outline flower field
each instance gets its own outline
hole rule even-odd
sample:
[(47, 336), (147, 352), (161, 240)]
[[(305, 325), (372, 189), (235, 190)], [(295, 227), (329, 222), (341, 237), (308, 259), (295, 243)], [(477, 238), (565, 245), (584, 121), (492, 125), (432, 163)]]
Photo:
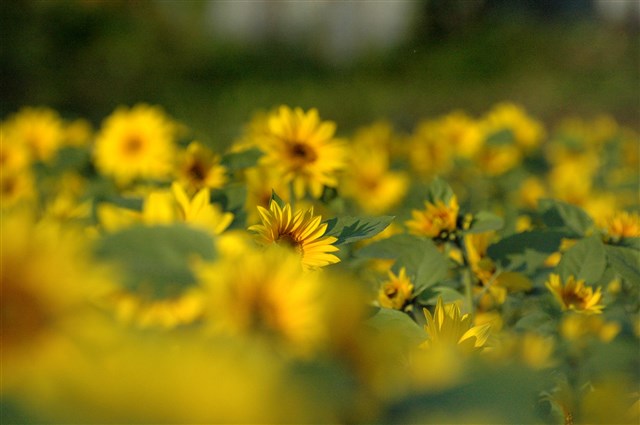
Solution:
[(2, 423), (447, 423), (638, 424), (640, 414), (640, 135), (607, 116), (569, 117), (552, 126), (528, 114), (525, 106), (503, 101), (476, 117), (462, 110), (420, 119), (409, 132), (398, 130), (391, 121), (376, 121), (347, 134), (316, 110), (283, 105), (250, 116), (229, 149), (219, 150), (158, 106), (143, 104), (117, 107), (96, 129), (85, 119), (68, 120), (47, 107), (25, 107), (2, 121), (0, 190), (2, 195), (1, 265)]

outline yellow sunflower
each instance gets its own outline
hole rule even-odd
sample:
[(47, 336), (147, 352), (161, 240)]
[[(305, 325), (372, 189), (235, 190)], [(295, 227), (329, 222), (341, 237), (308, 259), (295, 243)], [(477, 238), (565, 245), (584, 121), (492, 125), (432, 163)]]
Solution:
[(564, 284), (564, 286), (558, 274), (550, 274), (548, 279), (546, 285), (560, 305), (563, 311), (570, 310), (587, 314), (600, 314), (605, 306), (601, 304), (601, 289), (599, 286), (594, 293), (593, 287), (585, 286), (584, 280), (576, 280), (574, 276), (570, 276)]
[(276, 113), (270, 115), (268, 121), (269, 133), (260, 140), (260, 147), (265, 153), (261, 161), (262, 165), (276, 170), (286, 184), (292, 183), (295, 197), (300, 200), (308, 191), (315, 198), (320, 198), (324, 186), (334, 187), (338, 185), (337, 172), (345, 167), (345, 154), (344, 143), (334, 138), (335, 124), (329, 121), (320, 121), (317, 109), (312, 109), (305, 113), (302, 109), (298, 108), (292, 110), (286, 106), (281, 106)]
[(603, 221), (603, 227), (606, 231), (608, 236), (612, 239), (617, 240), (625, 238), (635, 238), (640, 237), (640, 215), (636, 212), (618, 211)]
[(289, 346), (296, 351), (305, 352), (322, 341), (328, 336), (324, 325), (324, 311), (321, 282), (318, 274), (304, 272), (296, 255), (285, 249), (277, 247), (273, 247), (265, 252), (247, 248), (242, 255), (230, 255), (213, 264), (201, 264), (196, 270), (200, 282), (205, 292), (205, 317), (214, 332), (242, 336), (261, 334), (271, 336), (277, 341)]
[(30, 152), (33, 158), (46, 162), (52, 160), (57, 151), (60, 147), (65, 136), (65, 131), (62, 120), (56, 111), (46, 108), (36, 108), (28, 107), (23, 109), (9, 119), (2, 127), (2, 134), (3, 144), (7, 143), (11, 144), (15, 143), (25, 146)]
[(396, 275), (390, 270), (388, 274), (390, 278), (384, 282), (378, 293), (378, 302), (382, 307), (400, 310), (404, 307), (408, 300), (411, 298), (414, 286), (406, 274), (406, 270), (403, 266), (400, 270), (398, 275)]
[(334, 244), (338, 238), (331, 236), (324, 236), (327, 228), (327, 223), (321, 223), (322, 217), (314, 215), (313, 208), (306, 210), (299, 210), (293, 213), (291, 207), (288, 203), (282, 208), (273, 200), (268, 209), (257, 206), (263, 224), (251, 225), (248, 230), (256, 232), (258, 242), (266, 246), (274, 244), (292, 248), (301, 256), (302, 265), (306, 269), (312, 269), (336, 263), (341, 259), (330, 253), (340, 250)]
[(441, 199), (434, 204), (430, 202), (425, 202), (425, 210), (412, 210), (412, 219), (405, 223), (410, 233), (420, 236), (426, 236), (432, 238), (442, 237), (445, 233), (447, 234), (455, 230), (459, 208), (456, 196), (452, 196), (446, 205)]
[(160, 108), (141, 104), (130, 109), (122, 107), (113, 112), (103, 123), (102, 127), (96, 138), (94, 153), (95, 164), (98, 170), (105, 175), (113, 177), (118, 184), (125, 185), (138, 178), (147, 179), (162, 179), (167, 177), (172, 170), (175, 153), (174, 139), (177, 127), (163, 112)]
[(203, 188), (216, 189), (222, 188), (227, 181), (226, 168), (220, 164), (220, 157), (216, 155), (209, 149), (199, 142), (195, 141), (190, 143), (183, 153), (180, 162), (177, 167), (177, 178), (190, 195)]
[(420, 347), (428, 349), (442, 345), (449, 346), (456, 346), (467, 352), (478, 350), (483, 348), (489, 336), (491, 325), (487, 323), (479, 326), (473, 326), (472, 320), (469, 314), (462, 315), (457, 304), (453, 303), (445, 305), (439, 296), (433, 315), (425, 307), (424, 312), (427, 322), (424, 328), (428, 335), (428, 339)]

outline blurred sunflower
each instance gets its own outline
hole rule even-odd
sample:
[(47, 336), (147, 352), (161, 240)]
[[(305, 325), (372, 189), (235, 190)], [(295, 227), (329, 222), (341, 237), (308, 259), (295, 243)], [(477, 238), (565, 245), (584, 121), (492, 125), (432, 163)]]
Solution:
[(625, 238), (635, 238), (640, 237), (640, 215), (636, 212), (618, 211), (605, 220), (603, 220), (602, 226), (606, 231), (608, 237), (615, 240), (619, 240)]
[(26, 107), (8, 119), (2, 126), (2, 134), (3, 144), (18, 144), (26, 147), (34, 159), (46, 162), (51, 161), (62, 143), (65, 136), (65, 131), (63, 122), (57, 112), (48, 108), (38, 108)]
[(302, 109), (298, 108), (292, 110), (286, 106), (281, 106), (276, 113), (270, 115), (268, 121), (269, 133), (259, 141), (260, 148), (266, 153), (260, 162), (263, 166), (277, 170), (285, 184), (291, 183), (296, 199), (300, 199), (308, 192), (315, 198), (320, 198), (324, 186), (334, 187), (338, 185), (337, 172), (345, 167), (345, 148), (342, 142), (334, 138), (335, 124), (329, 121), (320, 121), (317, 109), (312, 109), (305, 113)]
[(181, 158), (177, 167), (177, 178), (179, 183), (186, 189), (187, 193), (192, 194), (203, 188), (216, 189), (222, 188), (227, 181), (226, 168), (220, 164), (220, 157), (216, 155), (209, 149), (199, 142), (195, 141), (189, 144), (185, 151), (181, 153)]
[(258, 242), (266, 246), (274, 244), (294, 249), (300, 255), (302, 264), (305, 269), (312, 269), (329, 265), (340, 261), (340, 259), (331, 253), (340, 250), (334, 244), (338, 238), (331, 236), (324, 236), (327, 228), (327, 223), (321, 223), (322, 217), (314, 215), (313, 208), (306, 210), (299, 210), (293, 213), (291, 207), (288, 203), (283, 207), (279, 206), (277, 202), (272, 201), (268, 210), (262, 207), (257, 207), (263, 224), (251, 225), (248, 230), (256, 232)]
[(587, 314), (600, 314), (605, 306), (600, 303), (602, 295), (600, 286), (594, 293), (593, 287), (585, 286), (584, 280), (578, 280), (573, 276), (569, 276), (565, 283), (563, 284), (558, 274), (550, 274), (548, 279), (545, 284), (560, 305), (563, 311), (570, 310)]
[(428, 349), (442, 345), (457, 346), (466, 352), (472, 352), (483, 348), (489, 336), (491, 325), (485, 324), (478, 326), (473, 326), (472, 320), (469, 314), (461, 315), (458, 305), (454, 303), (445, 305), (439, 296), (433, 315), (425, 307), (424, 312), (427, 322), (424, 328), (428, 335), (428, 339), (421, 345), (422, 348)]
[(411, 298), (414, 286), (406, 274), (406, 269), (402, 267), (397, 276), (391, 271), (388, 272), (389, 279), (383, 283), (378, 293), (378, 302), (382, 307), (400, 310), (406, 305), (407, 301)]
[(430, 202), (425, 202), (425, 210), (412, 210), (412, 219), (405, 222), (410, 233), (420, 236), (435, 238), (446, 236), (455, 230), (459, 211), (459, 207), (456, 196), (452, 196), (446, 204), (442, 200), (438, 200), (435, 204)]
[(288, 250), (276, 246), (264, 251), (258, 251), (254, 249), (246, 249), (242, 255), (233, 255), (211, 264), (202, 264), (196, 269), (199, 280), (205, 291), (205, 312), (206, 318), (214, 331), (236, 335), (267, 335), (299, 352), (305, 352), (325, 339), (327, 335), (323, 320), (323, 299), (321, 290), (322, 286), (318, 274), (304, 272), (298, 257)]
[(114, 178), (118, 184), (125, 185), (138, 178), (149, 179), (162, 179), (168, 177), (172, 170), (175, 153), (174, 139), (177, 127), (164, 113), (160, 108), (143, 104), (139, 104), (130, 109), (123, 107), (119, 108), (106, 118), (96, 138), (94, 153), (95, 164), (99, 172)]

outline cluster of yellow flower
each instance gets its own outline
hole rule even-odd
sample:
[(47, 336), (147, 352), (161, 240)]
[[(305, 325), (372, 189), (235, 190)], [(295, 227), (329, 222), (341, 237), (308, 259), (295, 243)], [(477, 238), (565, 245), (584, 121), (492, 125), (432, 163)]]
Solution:
[(640, 416), (638, 343), (640, 339), (640, 223), (638, 189), (640, 149), (638, 134), (605, 117), (590, 121), (566, 120), (551, 133), (517, 105), (503, 102), (478, 119), (459, 111), (420, 123), (406, 135), (379, 121), (348, 137), (336, 138), (336, 123), (321, 120), (318, 111), (284, 106), (255, 116), (229, 150), (219, 153), (157, 107), (144, 104), (116, 109), (95, 131), (86, 120), (66, 121), (50, 108), (26, 108), (1, 122), (1, 286), (2, 422), (261, 422), (390, 422), (557, 423), (563, 421), (635, 423)]

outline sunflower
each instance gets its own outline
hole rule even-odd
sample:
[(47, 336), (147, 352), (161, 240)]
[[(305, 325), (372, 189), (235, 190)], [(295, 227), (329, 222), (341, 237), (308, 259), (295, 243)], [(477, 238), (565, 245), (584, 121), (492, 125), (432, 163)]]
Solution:
[(275, 244), (292, 248), (300, 254), (303, 267), (308, 270), (339, 262), (339, 258), (329, 253), (338, 251), (337, 247), (333, 245), (338, 239), (334, 236), (324, 236), (327, 228), (327, 223), (321, 223), (321, 216), (315, 216), (312, 207), (308, 210), (299, 210), (293, 213), (291, 206), (287, 204), (281, 208), (276, 201), (272, 201), (268, 210), (262, 207), (257, 207), (263, 224), (251, 225), (248, 229), (257, 233), (258, 242), (264, 245)]
[(125, 185), (138, 178), (149, 179), (162, 179), (168, 176), (172, 170), (172, 163), (175, 151), (174, 140), (177, 126), (166, 116), (160, 108), (141, 104), (130, 109), (122, 107), (113, 112), (103, 123), (102, 127), (96, 138), (94, 154), (95, 164), (98, 170), (105, 175), (113, 177), (118, 184)]
[(580, 313), (591, 314), (597, 314), (601, 313), (604, 306), (600, 303), (602, 295), (600, 286), (594, 291), (592, 287), (586, 286), (584, 280), (576, 280), (574, 276), (569, 276), (563, 286), (563, 284), (558, 274), (550, 274), (548, 279), (546, 285), (560, 305), (563, 311), (572, 310)]
[(292, 183), (295, 197), (300, 200), (309, 191), (314, 198), (320, 198), (324, 186), (334, 187), (338, 185), (337, 172), (345, 167), (345, 150), (342, 142), (334, 138), (335, 124), (329, 121), (320, 121), (317, 109), (312, 109), (305, 113), (302, 109), (298, 108), (292, 110), (286, 106), (281, 106), (276, 113), (270, 115), (268, 121), (269, 132), (260, 139), (260, 148), (266, 153), (260, 162), (263, 166), (275, 169), (286, 184)]
[(605, 228), (608, 237), (614, 240), (619, 240), (625, 238), (635, 238), (640, 237), (640, 215), (636, 212), (618, 211), (603, 221), (603, 227)]
[(435, 204), (430, 202), (425, 202), (425, 210), (412, 210), (412, 215), (413, 219), (405, 223), (408, 228), (410, 233), (420, 236), (426, 236), (432, 238), (442, 237), (452, 232), (456, 229), (457, 218), (459, 210), (458, 202), (456, 197), (453, 195), (446, 205), (442, 200), (438, 200)]
[(420, 347), (428, 349), (442, 345), (457, 346), (468, 352), (482, 349), (488, 338), (491, 326), (490, 324), (485, 324), (478, 326), (472, 326), (472, 320), (469, 314), (461, 315), (459, 307), (455, 303), (444, 305), (442, 300), (439, 296), (433, 315), (425, 308), (424, 311), (427, 323), (424, 327), (429, 337)]
[(190, 143), (183, 153), (177, 168), (177, 178), (179, 183), (191, 194), (203, 188), (216, 189), (222, 188), (227, 181), (226, 168), (220, 164), (220, 157), (216, 155), (209, 149), (197, 141)]
[(34, 159), (46, 162), (51, 161), (62, 144), (65, 136), (63, 121), (60, 117), (57, 112), (47, 108), (36, 108), (28, 107), (21, 110), (4, 123), (2, 130), (2, 134), (3, 144), (7, 143), (11, 144), (15, 143), (26, 147), (29, 151)]
[(323, 319), (324, 313), (321, 281), (316, 273), (305, 273), (296, 255), (285, 249), (278, 247), (273, 247), (265, 251), (259, 251), (254, 248), (245, 249), (242, 255), (234, 255), (223, 257), (220, 261), (210, 264), (202, 264), (195, 270), (205, 293), (205, 317), (214, 332), (223, 334), (253, 336), (260, 334), (272, 337), (277, 341), (297, 350), (305, 351), (323, 341), (327, 336)]
[(414, 286), (406, 274), (406, 269), (402, 267), (397, 276), (390, 270), (388, 274), (390, 278), (384, 282), (378, 293), (378, 302), (382, 307), (400, 310), (404, 307), (408, 300), (411, 298)]

